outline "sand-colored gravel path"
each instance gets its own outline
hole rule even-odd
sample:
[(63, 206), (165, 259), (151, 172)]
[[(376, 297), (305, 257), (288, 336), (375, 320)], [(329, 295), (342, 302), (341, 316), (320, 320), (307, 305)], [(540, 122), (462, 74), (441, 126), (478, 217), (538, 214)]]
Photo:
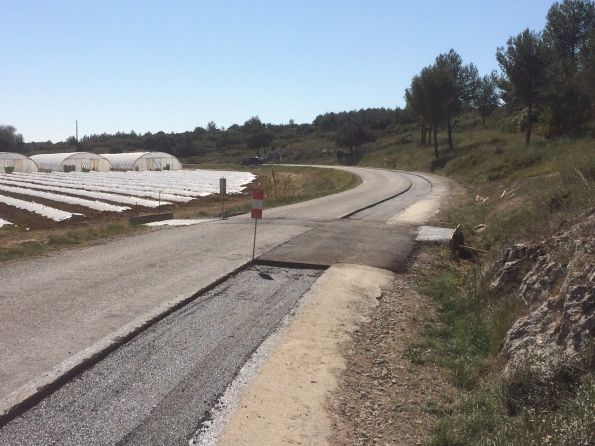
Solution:
[(384, 288), (389, 287), (395, 275), (385, 270), (364, 266), (340, 264), (331, 267), (320, 277), (305, 297), (307, 304), (302, 306), (280, 341), (264, 364), (261, 371), (243, 395), (218, 444), (222, 446), (239, 445), (245, 446), (288, 445), (326, 445), (332, 432), (330, 419), (326, 407), (328, 395), (337, 388), (337, 379), (346, 364), (340, 348), (371, 308), (377, 304)]

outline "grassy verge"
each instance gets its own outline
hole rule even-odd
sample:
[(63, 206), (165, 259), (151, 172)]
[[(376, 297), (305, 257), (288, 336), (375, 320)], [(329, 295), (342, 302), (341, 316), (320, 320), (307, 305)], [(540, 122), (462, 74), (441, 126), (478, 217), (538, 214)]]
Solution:
[(491, 297), (481, 279), (480, 266), (472, 264), (459, 264), (451, 260), (450, 253), (445, 250), (436, 254), (431, 269), (422, 274), (419, 287), (421, 293), (432, 298), (439, 307), (439, 323), (424, 326), (423, 335), (408, 347), (407, 357), (415, 363), (432, 363), (440, 366), (459, 390), (459, 397), (452, 406), (442, 408), (443, 414), (435, 425), (430, 445), (435, 446), (469, 445), (526, 446), (551, 445), (590, 445), (595, 432), (595, 421), (592, 410), (595, 405), (595, 374), (593, 373), (595, 349), (586, 355), (583, 368), (572, 368), (562, 364), (548, 377), (539, 376), (530, 370), (519, 370), (507, 377), (502, 376), (503, 360), (498, 356), (508, 329), (528, 309), (512, 296)]
[(423, 360), (433, 362), (447, 369), (455, 385), (462, 389), (471, 390), (480, 382), (483, 375), (492, 367), (491, 360), (500, 350), (504, 336), (512, 323), (518, 318), (522, 311), (521, 305), (511, 298), (504, 301), (492, 302), (485, 298), (485, 294), (479, 281), (479, 271), (475, 267), (458, 265), (450, 260), (450, 253), (443, 251), (435, 258), (432, 270), (425, 273), (421, 276), (420, 289), (421, 293), (432, 298), (440, 307), (440, 324), (425, 328), (423, 339), (414, 347), (426, 353)]
[[(595, 402), (594, 363), (587, 361), (584, 371), (561, 367), (548, 379), (536, 376), (529, 370), (520, 370), (504, 379), (503, 360), (499, 355), (506, 333), (513, 323), (530, 310), (510, 293), (494, 298), (487, 286), (494, 260), (500, 257), (503, 248), (519, 242), (543, 239), (570, 225), (579, 216), (595, 207), (595, 153), (593, 139), (551, 142), (539, 141), (529, 149), (510, 136), (496, 132), (473, 131), (459, 137), (459, 149), (438, 173), (449, 175), (467, 188), (467, 194), (441, 213), (440, 220), (449, 227), (461, 223), (466, 237), (466, 243), (490, 251), (485, 257), (472, 262), (454, 262), (447, 251), (436, 254), (432, 267), (420, 279), (420, 292), (432, 298), (440, 309), (439, 323), (424, 328), (423, 334), (407, 351), (408, 358), (419, 363), (429, 362), (440, 366), (460, 390), (459, 401), (447, 408), (435, 427), (432, 445), (590, 445), (595, 432), (595, 424), (592, 413)], [(403, 149), (400, 160), (415, 159), (412, 150)], [(410, 164), (424, 165), (427, 154), (423, 154)]]
[(562, 367), (545, 380), (528, 370), (521, 370), (506, 379), (501, 376), (502, 364), (498, 356), (506, 332), (512, 324), (526, 309), (512, 297), (503, 297), (498, 300), (490, 299), (477, 281), (478, 273), (474, 266), (463, 266), (453, 263), (445, 251), (437, 256), (432, 269), (439, 273), (428, 273), (423, 276), (420, 287), (421, 291), (435, 301), (440, 309), (440, 324), (425, 327), (423, 336), (409, 348), (418, 362), (430, 362), (441, 366), (460, 390), (458, 401), (448, 408), (435, 426), (431, 446), (474, 445), (517, 445), (521, 446), (556, 445), (589, 445), (595, 433), (595, 424), (592, 413), (595, 402), (595, 373), (591, 372)]
[(11, 246), (4, 247), (0, 247), (0, 261), (12, 260), (17, 258), (34, 256), (66, 247), (76, 246), (98, 240), (126, 234), (136, 233), (147, 229), (147, 227), (141, 225), (121, 224), (108, 224), (95, 226), (91, 228), (56, 231), (48, 235), (45, 240), (35, 240), (22, 242)]
[(345, 171), (325, 168), (276, 166), (263, 167), (258, 173), (259, 179), (267, 197), (267, 207), (275, 207), (313, 199), (328, 195), (335, 194), (352, 188), (360, 184), (361, 180), (357, 176)]

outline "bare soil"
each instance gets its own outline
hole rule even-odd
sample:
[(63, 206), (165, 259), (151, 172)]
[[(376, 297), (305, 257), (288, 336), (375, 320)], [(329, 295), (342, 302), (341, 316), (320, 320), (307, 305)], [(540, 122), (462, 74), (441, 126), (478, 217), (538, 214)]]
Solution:
[(451, 403), (456, 391), (447, 381), (443, 373), (434, 365), (421, 363), (411, 346), (425, 325), (437, 323), (437, 309), (432, 301), (416, 292), (416, 272), (423, 268), (431, 268), (427, 247), (419, 252), (408, 273), (398, 275), (389, 290), (384, 292), (378, 306), (371, 311), (368, 322), (364, 323), (354, 332), (350, 341), (344, 345), (344, 354), (348, 366), (341, 376), (339, 386), (330, 399), (329, 404), (334, 433), (330, 445), (420, 445), (429, 438), (434, 417)]

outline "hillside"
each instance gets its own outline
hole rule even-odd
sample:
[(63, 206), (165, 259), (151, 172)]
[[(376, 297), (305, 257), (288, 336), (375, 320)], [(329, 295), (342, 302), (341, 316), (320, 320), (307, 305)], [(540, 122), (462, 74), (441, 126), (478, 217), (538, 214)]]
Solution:
[[(411, 345), (412, 351), (423, 352), (418, 360), (441, 366), (461, 393), (451, 405), (440, 409), (432, 444), (528, 444), (588, 445), (595, 432), (591, 409), (595, 400), (593, 336), (595, 332), (593, 310), (595, 303), (593, 220), (595, 205), (595, 140), (589, 137), (551, 141), (539, 138), (528, 149), (520, 137), (497, 130), (469, 130), (458, 134), (459, 147), (436, 172), (455, 178), (466, 188), (466, 193), (439, 215), (440, 223), (449, 226), (462, 225), (467, 244), (488, 251), (467, 260), (453, 261), (447, 252), (434, 256), (433, 271), (422, 275), (420, 291), (435, 301), (440, 311), (438, 327), (423, 330), (422, 337)], [(422, 168), (432, 161), (415, 156), (412, 148), (394, 156), (410, 168)]]

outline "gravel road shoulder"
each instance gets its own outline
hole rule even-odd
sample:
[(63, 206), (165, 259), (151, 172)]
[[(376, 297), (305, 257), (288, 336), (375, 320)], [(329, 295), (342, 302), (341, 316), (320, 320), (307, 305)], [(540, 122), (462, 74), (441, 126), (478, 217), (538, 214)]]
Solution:
[(340, 264), (331, 267), (320, 277), (305, 297), (307, 304), (302, 306), (281, 340), (262, 367), (261, 371), (240, 399), (237, 409), (217, 445), (292, 445), (297, 444), (320, 445), (327, 444), (333, 430), (330, 414), (327, 409), (327, 397), (337, 386), (339, 376), (346, 366), (341, 346), (349, 340), (350, 333), (365, 320), (364, 316), (378, 303), (384, 288), (389, 286), (394, 278), (393, 274), (381, 269), (364, 266)]
[(220, 446), (293, 445), (298, 444), (339, 446), (348, 445), (420, 445), (429, 438), (434, 417), (452, 401), (455, 391), (437, 367), (417, 360), (411, 347), (425, 325), (437, 322), (437, 310), (432, 301), (416, 293), (416, 271), (432, 267), (422, 249), (410, 267), (410, 273), (396, 275), (381, 269), (343, 264), (330, 267), (304, 298), (304, 303), (252, 383), (247, 386), (216, 445)]
[(329, 405), (334, 433), (330, 441), (330, 445), (421, 445), (429, 438), (436, 411), (448, 405), (455, 391), (437, 367), (417, 360), (417, 352), (411, 350), (411, 346), (425, 325), (436, 323), (438, 317), (435, 303), (416, 292), (416, 271), (430, 266), (423, 248), (414, 260), (409, 273), (397, 275), (390, 287), (384, 292), (379, 305), (369, 314), (369, 320), (354, 332), (350, 341), (342, 345), (347, 367), (340, 378), (338, 387), (329, 400)]

